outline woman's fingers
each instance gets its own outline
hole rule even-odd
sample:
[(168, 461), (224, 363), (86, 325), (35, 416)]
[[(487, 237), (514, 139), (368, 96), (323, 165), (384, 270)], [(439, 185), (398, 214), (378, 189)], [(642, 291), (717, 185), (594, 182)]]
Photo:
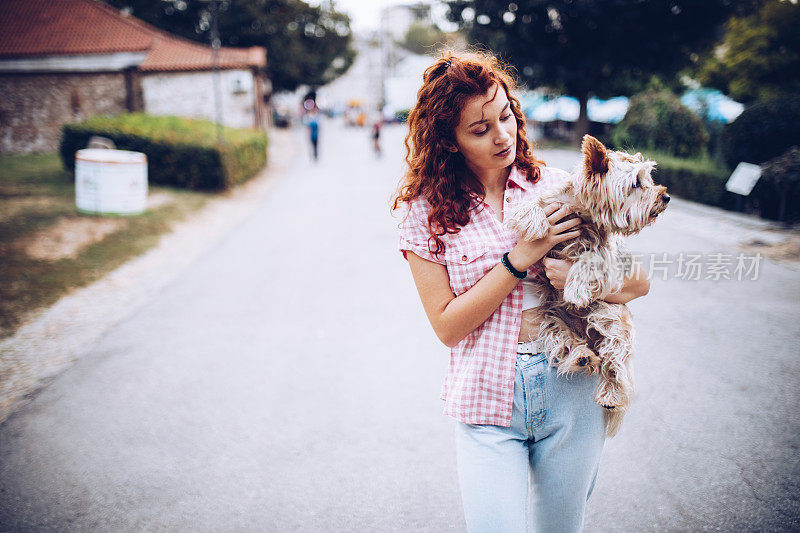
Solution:
[(568, 220), (552, 226), (552, 230), (556, 235), (568, 229), (578, 226), (583, 220), (577, 217), (576, 218)]
[(559, 209), (562, 205), (561, 203), (557, 202), (553, 202), (548, 204), (547, 204), (544, 209), (545, 213), (548, 217)]
[(556, 242), (563, 242), (570, 239), (578, 237), (580, 234), (580, 230), (575, 230), (577, 231), (572, 231), (565, 233), (557, 235), (555, 237)]
[(562, 205), (560, 208), (548, 216), (548, 219), (551, 225), (553, 225), (566, 216), (572, 212), (572, 208), (566, 205)]

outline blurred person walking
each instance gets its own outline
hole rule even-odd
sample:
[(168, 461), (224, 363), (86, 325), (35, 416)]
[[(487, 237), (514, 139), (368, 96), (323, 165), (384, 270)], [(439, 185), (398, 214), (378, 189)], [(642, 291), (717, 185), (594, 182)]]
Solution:
[(380, 135), (384, 120), (383, 115), (380, 111), (374, 114), (372, 122), (372, 130), (373, 148), (376, 155), (380, 158), (381, 154)]
[(314, 161), (318, 161), (319, 124), (319, 117), (318, 108), (314, 107), (304, 116), (303, 121), (309, 130), (309, 137), (312, 148), (312, 154)]

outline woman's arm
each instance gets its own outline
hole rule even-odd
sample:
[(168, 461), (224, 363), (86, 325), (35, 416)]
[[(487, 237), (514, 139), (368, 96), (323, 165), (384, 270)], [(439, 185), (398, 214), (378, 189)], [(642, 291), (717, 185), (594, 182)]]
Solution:
[[(426, 314), (437, 336), (447, 346), (454, 346), (491, 316), (520, 280), (510, 274), (500, 262), (490, 270), (473, 287), (456, 297), (451, 290), (449, 277), (445, 266), (422, 258), (408, 250), (406, 256)], [(581, 230), (572, 230), (582, 222), (578, 217), (558, 224), (554, 224), (572, 211), (568, 208), (551, 205), (545, 210), (551, 223), (550, 231), (545, 237), (531, 241), (521, 240), (509, 253), (509, 262), (519, 270), (526, 270), (545, 255), (556, 244), (578, 236)]]
[(407, 257), (417, 289), (427, 316), (436, 334), (444, 344), (450, 347), (454, 346), (491, 316), (517, 284), (520, 280), (512, 276), (500, 262), (494, 267), (470, 289), (456, 297), (450, 289), (448, 272), (445, 266), (421, 258), (409, 250)]
[(634, 258), (631, 271), (624, 279), (622, 288), (617, 292), (608, 294), (603, 300), (609, 303), (614, 303), (625, 304), (634, 299), (645, 295), (649, 292), (650, 286), (650, 280), (648, 275), (641, 266)]

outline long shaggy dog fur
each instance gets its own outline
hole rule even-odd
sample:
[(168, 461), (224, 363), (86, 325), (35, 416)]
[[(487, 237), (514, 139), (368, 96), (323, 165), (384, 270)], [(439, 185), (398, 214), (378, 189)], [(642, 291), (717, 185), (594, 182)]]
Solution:
[(635, 330), (632, 316), (626, 305), (607, 303), (601, 299), (621, 288), (625, 277), (632, 269), (632, 256), (624, 247), (624, 237), (635, 234), (653, 222), (666, 208), (669, 199), (665, 187), (654, 184), (651, 174), (656, 162), (644, 160), (641, 155), (609, 150), (593, 136), (585, 135), (582, 146), (583, 160), (571, 174), (569, 180), (553, 189), (544, 191), (538, 200), (519, 204), (505, 219), (505, 223), (529, 240), (544, 237), (550, 225), (544, 210), (547, 203), (558, 202), (573, 207), (573, 217), (581, 217), (583, 223), (580, 236), (554, 247), (547, 256), (575, 261), (569, 271), (563, 291), (555, 289), (547, 279), (539, 278), (536, 284), (542, 303), (538, 311), (542, 320), (537, 337), (544, 343), (550, 363), (558, 368), (558, 374), (570, 374), (574, 372), (599, 373), (602, 379), (595, 393), (595, 401), (606, 409), (605, 428), (608, 438), (617, 435), (634, 393), (632, 360)]

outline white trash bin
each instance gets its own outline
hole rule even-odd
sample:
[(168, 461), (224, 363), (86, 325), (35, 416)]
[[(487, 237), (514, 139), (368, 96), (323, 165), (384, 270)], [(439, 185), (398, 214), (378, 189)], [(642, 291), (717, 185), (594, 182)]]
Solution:
[(144, 153), (130, 151), (101, 149), (83, 149), (76, 152), (75, 159), (75, 179), (76, 205), (79, 212), (86, 214), (111, 215), (133, 215), (142, 213), (147, 208), (148, 179), (147, 168), (147, 159)]

